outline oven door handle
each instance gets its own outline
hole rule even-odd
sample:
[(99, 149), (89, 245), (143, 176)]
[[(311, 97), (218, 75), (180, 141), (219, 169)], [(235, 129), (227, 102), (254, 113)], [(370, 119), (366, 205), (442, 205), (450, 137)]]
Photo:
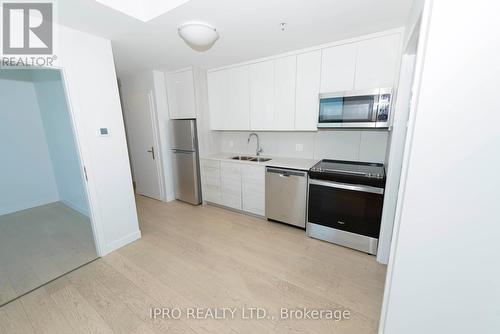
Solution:
[(384, 194), (384, 189), (382, 188), (368, 186), (360, 185), (354, 185), (336, 182), (330, 181), (325, 181), (313, 179), (309, 179), (309, 184), (310, 184), (329, 187), (342, 189), (355, 191), (366, 192), (378, 194)]

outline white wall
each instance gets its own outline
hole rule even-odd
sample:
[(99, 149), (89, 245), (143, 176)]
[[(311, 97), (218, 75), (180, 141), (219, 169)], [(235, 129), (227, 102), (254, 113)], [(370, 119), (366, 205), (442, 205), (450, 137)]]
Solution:
[(165, 198), (166, 202), (175, 200), (174, 182), (171, 150), (170, 127), (170, 119), (167, 98), (166, 82), (165, 73), (158, 71), (153, 71), (154, 93), (154, 98), (156, 106), (158, 127), (158, 132), (160, 144), (160, 152), (162, 160), (163, 176), (163, 185), (165, 189)]
[(409, 149), (403, 171), (403, 182), (389, 267), (380, 332), (385, 334), (456, 333), (500, 333), (500, 275), (499, 254), (500, 216), (498, 212), (500, 177), (498, 170), (500, 163), (500, 111), (499, 89), (500, 85), (500, 22), (498, 18), (500, 4), (495, 1), (480, 0), (472, 2), (441, 0), (430, 1), (424, 10), (423, 31), (428, 31), (424, 56), (417, 61), (417, 73), (421, 73), (420, 88), (416, 95), (415, 113), (411, 121), (412, 135), (407, 142)]
[[(325, 130), (316, 132), (258, 132), (263, 150), (263, 155), (312, 159), (332, 159), (373, 162), (384, 162), (386, 154), (387, 136), (387, 131), (353, 130)], [(254, 137), (249, 144), (247, 139), (250, 132), (218, 132), (212, 131), (212, 136), (217, 136), (216, 147), (211, 151), (234, 153), (255, 154), (256, 144)], [(302, 152), (298, 146), (302, 146)]]
[(386, 167), (386, 183), (384, 199), (384, 205), (381, 222), (381, 226), (377, 256), (377, 261), (386, 265), (389, 260), (396, 208), (398, 199), (399, 187), (401, 175), (407, 131), (407, 127), (412, 99), (412, 92), (414, 84), (414, 76), (419, 39), (420, 29), (419, 19), (423, 8), (423, 1), (416, 1), (413, 6), (406, 25), (405, 30), (406, 41), (401, 64), (400, 75), (394, 108), (393, 119), (393, 127), (388, 138), (388, 149), (385, 163)]
[(0, 70), (0, 154), (1, 158), (0, 175), (0, 215), (9, 213), (58, 201), (59, 197), (44, 129), (38, 105), (37, 98), (31, 76), (29, 71)]
[[(87, 169), (89, 197), (95, 230), (99, 255), (104, 255), (140, 237), (140, 232), (138, 223), (123, 122), (111, 45), (109, 40), (83, 33), (60, 25), (56, 25), (55, 53), (58, 57), (57, 63), (63, 70), (69, 102), (76, 124), (77, 140), (82, 152), (82, 160)], [(106, 137), (99, 137), (98, 132), (100, 127), (108, 127), (110, 134)]]
[[(146, 94), (153, 91), (153, 99), (155, 103), (157, 130), (159, 137), (160, 154), (161, 158), (162, 179), (165, 197), (162, 199), (166, 201), (171, 201), (175, 199), (172, 165), (170, 137), (170, 120), (168, 108), (165, 77), (163, 72), (157, 71), (146, 71), (125, 76), (120, 78), (122, 99), (125, 109), (127, 104), (127, 95), (133, 96), (139, 94)], [(147, 110), (146, 105), (144, 110)]]
[(410, 10), (410, 12), (406, 21), (403, 38), (403, 47), (405, 48), (412, 36), (412, 33), (417, 24), (419, 20), (424, 7), (425, 1), (427, 0), (413, 0), (412, 6)]
[(58, 199), (74, 209), (87, 216), (89, 215), (88, 203), (86, 191), (84, 184), (83, 174), (81, 168), (81, 163), (74, 138), (73, 128), (67, 104), (64, 88), (59, 71), (55, 70), (39, 69), (29, 70), (33, 79), (34, 88), (36, 93), (40, 115), (43, 123), (58, 192)]

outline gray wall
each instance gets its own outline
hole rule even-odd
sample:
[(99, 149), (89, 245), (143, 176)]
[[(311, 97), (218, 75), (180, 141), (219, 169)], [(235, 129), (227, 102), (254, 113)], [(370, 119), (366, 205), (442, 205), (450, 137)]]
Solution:
[(5, 214), (57, 201), (59, 197), (43, 123), (41, 118), (34, 86), (29, 71), (0, 70), (0, 154), (1, 158), (0, 173), (0, 214)]
[(5, 214), (57, 201), (60, 201), (88, 216), (88, 205), (81, 167), (64, 89), (58, 70), (43, 70), (0, 70), (0, 153), (2, 160), (0, 179), (1, 188), (0, 195), (0, 214)]
[(72, 123), (67, 104), (65, 92), (61, 77), (59, 71), (55, 70), (33, 70), (32, 74), (35, 90), (48, 144), (51, 160), (59, 195), (59, 200), (76, 210), (88, 216), (88, 204), (86, 192), (84, 186), (80, 160), (76, 146)]

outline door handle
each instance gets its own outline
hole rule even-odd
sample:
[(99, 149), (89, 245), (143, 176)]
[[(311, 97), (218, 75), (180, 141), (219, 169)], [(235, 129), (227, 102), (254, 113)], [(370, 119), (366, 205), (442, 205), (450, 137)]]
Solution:
[(155, 156), (154, 147), (151, 147), (151, 150), (148, 150), (146, 151), (152, 154), (152, 158), (155, 159)]

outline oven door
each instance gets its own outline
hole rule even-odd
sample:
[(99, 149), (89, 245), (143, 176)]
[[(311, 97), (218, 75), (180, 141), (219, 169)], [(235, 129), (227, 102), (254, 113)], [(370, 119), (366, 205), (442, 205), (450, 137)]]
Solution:
[(308, 213), (308, 223), (322, 226), (352, 233), (371, 238), (378, 239), (380, 230), (384, 189), (362, 185), (354, 185), (314, 179), (310, 179), (309, 184)]
[(363, 128), (370, 127), (376, 127), (378, 110), (379, 97), (380, 89), (366, 91), (350, 92), (327, 94), (320, 94), (320, 106), (318, 122), (318, 128), (345, 127)]

